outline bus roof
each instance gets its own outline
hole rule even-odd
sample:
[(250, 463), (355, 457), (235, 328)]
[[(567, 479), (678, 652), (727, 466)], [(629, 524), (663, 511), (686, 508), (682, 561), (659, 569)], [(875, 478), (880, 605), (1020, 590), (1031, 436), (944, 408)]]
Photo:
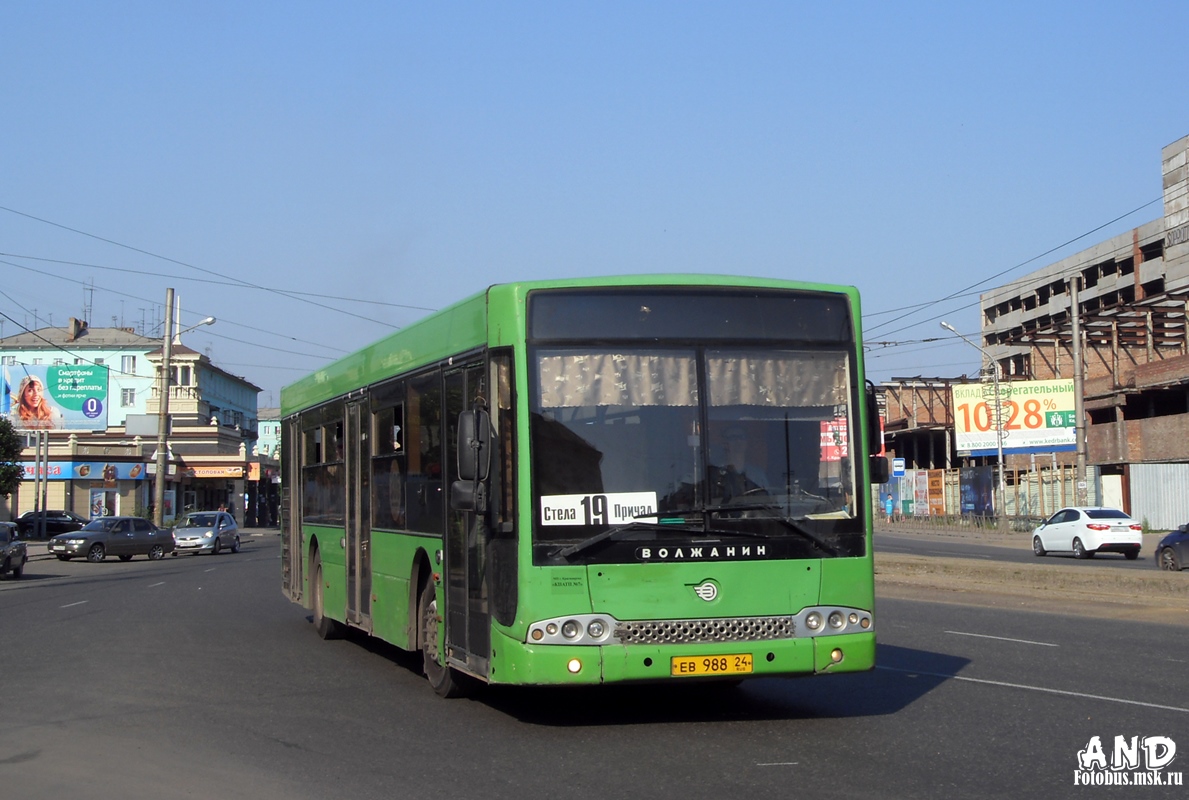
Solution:
[(516, 336), (502, 330), (504, 341), (490, 343), (487, 322), (489, 310), (520, 322), (527, 293), (548, 288), (680, 286), (796, 289), (849, 294), (858, 322), (858, 292), (854, 287), (777, 279), (713, 274), (643, 274), (525, 281), (491, 285), (486, 289), (435, 312), (315, 371), (281, 390), (281, 417), (286, 416), (346, 394), (353, 390), (458, 353), (488, 345), (508, 344), (516, 340), (523, 325), (516, 325)]

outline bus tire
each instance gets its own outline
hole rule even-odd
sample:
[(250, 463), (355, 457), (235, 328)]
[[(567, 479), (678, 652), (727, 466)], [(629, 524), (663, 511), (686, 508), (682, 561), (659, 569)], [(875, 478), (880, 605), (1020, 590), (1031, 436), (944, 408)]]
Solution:
[(311, 556), (310, 587), (310, 594), (313, 613), (313, 622), (318, 635), (324, 640), (340, 638), (343, 633), (342, 624), (326, 616), (324, 606), (324, 591), (323, 570), (320, 555), (316, 549)]
[(427, 581), (421, 592), (418, 605), (419, 639), (423, 657), (423, 670), (431, 686), (438, 695), (445, 698), (459, 697), (465, 695), (465, 688), (460, 675), (444, 662), (440, 652), (438, 611), (435, 588), (432, 581)]

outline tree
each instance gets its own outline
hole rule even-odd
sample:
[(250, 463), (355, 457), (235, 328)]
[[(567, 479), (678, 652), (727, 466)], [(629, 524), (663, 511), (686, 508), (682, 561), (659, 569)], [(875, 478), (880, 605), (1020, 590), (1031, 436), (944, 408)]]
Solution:
[(24, 444), (23, 439), (14, 429), (9, 419), (5, 416), (0, 416), (0, 495), (9, 496), (18, 488), (24, 477), (24, 470), (21, 460), (21, 456)]

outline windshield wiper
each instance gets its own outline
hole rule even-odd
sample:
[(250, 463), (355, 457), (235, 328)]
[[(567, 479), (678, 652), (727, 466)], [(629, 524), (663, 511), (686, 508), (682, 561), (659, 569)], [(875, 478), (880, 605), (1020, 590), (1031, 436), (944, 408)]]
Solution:
[(746, 504), (710, 506), (700, 510), (710, 513), (730, 511), (746, 511), (763, 510), (775, 512), (774, 516), (763, 518), (776, 520), (788, 530), (808, 540), (821, 550), (832, 556), (837, 556), (839, 551), (805, 526), (785, 516), (784, 509), (777, 505), (769, 503), (746, 503)]
[(650, 523), (639, 520), (633, 520), (614, 527), (557, 551), (556, 555), (567, 559), (599, 543), (626, 531), (637, 530), (686, 530), (671, 524)]

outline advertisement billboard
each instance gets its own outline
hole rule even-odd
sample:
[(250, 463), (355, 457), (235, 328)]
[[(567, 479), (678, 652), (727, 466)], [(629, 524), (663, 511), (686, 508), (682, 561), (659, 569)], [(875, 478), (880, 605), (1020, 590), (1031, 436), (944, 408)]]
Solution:
[(64, 430), (99, 431), (107, 429), (108, 389), (108, 367), (100, 365), (8, 365), (3, 368), (3, 395), (0, 407), (0, 413), (7, 415), (17, 430)]
[[(132, 462), (53, 461), (41, 466), (41, 478), (49, 480), (88, 480), (94, 482), (102, 482), (105, 486), (114, 487), (117, 481), (132, 480), (137, 481), (145, 479), (146, 473), (145, 464)], [(35, 464), (23, 463), (25, 480), (35, 480), (37, 469)]]
[(992, 383), (955, 384), (951, 387), (957, 450), (977, 456), (996, 455), (999, 442), (995, 421), (997, 405), (1002, 413), (1002, 446), (1005, 453), (1071, 451), (1076, 449), (1076, 430), (1074, 382), (1070, 379), (1043, 381), (1000, 381), (998, 403)]

